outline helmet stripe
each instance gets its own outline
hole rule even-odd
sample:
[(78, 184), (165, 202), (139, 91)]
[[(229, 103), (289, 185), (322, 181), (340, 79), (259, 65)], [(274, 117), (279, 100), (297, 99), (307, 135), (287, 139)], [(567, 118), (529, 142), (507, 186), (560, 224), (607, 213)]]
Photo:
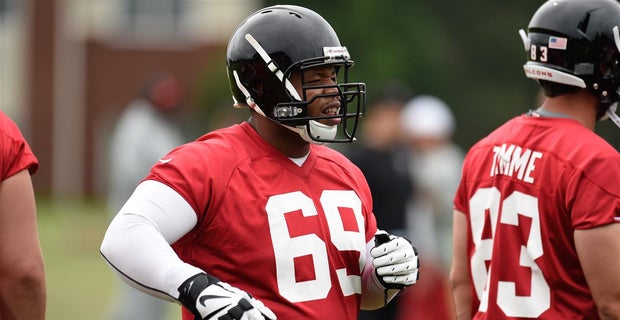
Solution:
[(268, 67), (279, 79), (285, 83), (285, 87), (294, 98), (300, 101), (302, 101), (297, 91), (292, 84), (288, 79), (284, 79), (284, 76), (282, 72), (273, 61), (268, 54), (250, 33), (245, 35), (245, 38), (250, 44), (258, 53), (264, 61)]
[(523, 42), (525, 51), (529, 51), (530, 49), (530, 40), (526, 32), (522, 29), (520, 29), (519, 32), (518, 32)]
[(620, 51), (620, 35), (619, 28), (620, 27), (616, 26), (612, 29), (613, 31), (615, 43), (619, 51)]

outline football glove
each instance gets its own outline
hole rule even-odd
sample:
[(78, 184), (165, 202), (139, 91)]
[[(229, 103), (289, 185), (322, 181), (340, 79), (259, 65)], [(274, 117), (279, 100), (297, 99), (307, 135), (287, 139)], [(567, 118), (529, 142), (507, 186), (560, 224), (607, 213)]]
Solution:
[(402, 289), (415, 283), (419, 277), (419, 261), (418, 252), (408, 240), (402, 237), (387, 234), (385, 231), (379, 231), (375, 236), (375, 246), (370, 252), (377, 277), (380, 283), (387, 289)]
[(247, 293), (224, 282), (213, 276), (203, 273), (199, 273), (185, 281), (178, 289), (180, 293), (178, 301), (195, 315), (195, 320), (276, 320), (275, 314), (261, 302), (253, 298)]

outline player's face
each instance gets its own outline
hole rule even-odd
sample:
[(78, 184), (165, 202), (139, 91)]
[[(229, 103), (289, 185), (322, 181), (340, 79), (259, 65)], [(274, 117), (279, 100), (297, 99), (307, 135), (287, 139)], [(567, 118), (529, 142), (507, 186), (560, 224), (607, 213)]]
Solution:
[[(306, 100), (311, 102), (308, 106), (308, 112), (310, 117), (319, 117), (336, 116), (339, 112), (341, 104), (337, 95), (339, 89), (335, 86), (337, 83), (337, 74), (336, 69), (332, 66), (326, 66), (308, 69), (303, 72)], [(300, 95), (303, 97), (301, 78), (298, 74), (290, 79)], [(318, 120), (320, 122), (327, 125), (337, 125), (341, 122), (340, 118)], [(324, 95), (327, 94), (330, 96), (312, 98), (318, 95)], [(312, 88), (308, 89), (308, 87), (315, 87), (319, 85), (319, 88)]]

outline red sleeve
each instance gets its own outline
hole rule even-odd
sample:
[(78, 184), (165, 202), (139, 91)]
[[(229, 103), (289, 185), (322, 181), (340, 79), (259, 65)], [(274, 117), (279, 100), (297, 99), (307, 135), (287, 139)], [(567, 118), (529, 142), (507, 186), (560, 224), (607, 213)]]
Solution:
[(567, 199), (573, 200), (566, 204), (571, 210), (571, 221), (575, 229), (585, 229), (592, 228), (620, 221), (620, 185), (618, 182), (616, 174), (609, 174), (620, 172), (620, 160), (615, 150), (607, 153), (602, 152), (597, 156), (588, 157), (583, 163), (582, 169), (578, 168), (568, 184), (567, 193)]
[(29, 170), (30, 174), (34, 174), (38, 168), (38, 161), (25, 140), (16, 124), (7, 116), (4, 113), (0, 112), (0, 151), (1, 155), (0, 164), (0, 168), (1, 180), (4, 180), (25, 169)]

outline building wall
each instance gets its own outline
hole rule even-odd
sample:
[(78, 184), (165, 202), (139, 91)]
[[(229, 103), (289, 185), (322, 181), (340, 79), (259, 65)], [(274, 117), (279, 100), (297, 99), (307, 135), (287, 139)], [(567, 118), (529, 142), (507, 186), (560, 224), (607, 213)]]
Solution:
[[(165, 70), (175, 75), (190, 88), (213, 57), (220, 55), (230, 34), (238, 23), (261, 5), (260, 1), (119, 0), (115, 1), (81, 1), (33, 0), (21, 2), (21, 6), (11, 14), (11, 28), (4, 28), (0, 34), (0, 68), (0, 99), (0, 104), (17, 118), (41, 164), (39, 172), (33, 177), (37, 193), (55, 196), (96, 196), (102, 194), (106, 178), (105, 166), (106, 136), (114, 119), (135, 93), (137, 88), (151, 72)], [(10, 83), (11, 78), (21, 82)], [(15, 57), (23, 57), (22, 63)]]

